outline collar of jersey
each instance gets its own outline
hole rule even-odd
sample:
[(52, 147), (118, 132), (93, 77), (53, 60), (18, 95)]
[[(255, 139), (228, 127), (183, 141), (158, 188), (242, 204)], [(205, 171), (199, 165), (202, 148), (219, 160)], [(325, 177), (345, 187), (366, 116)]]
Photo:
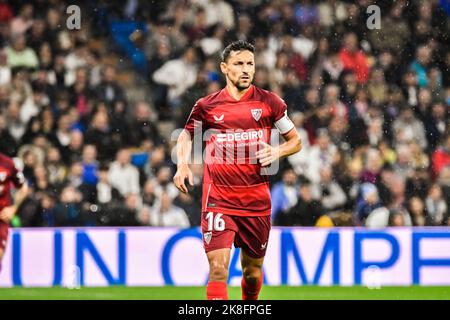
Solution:
[(224, 92), (227, 97), (233, 102), (239, 102), (246, 101), (252, 94), (254, 89), (254, 85), (252, 84), (245, 94), (238, 100), (233, 97), (229, 92), (226, 86), (224, 89)]

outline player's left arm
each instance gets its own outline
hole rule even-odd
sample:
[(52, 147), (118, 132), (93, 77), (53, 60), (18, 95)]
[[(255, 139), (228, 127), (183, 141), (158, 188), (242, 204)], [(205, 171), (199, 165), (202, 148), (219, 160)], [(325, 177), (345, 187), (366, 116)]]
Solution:
[(17, 210), (28, 195), (29, 189), (28, 185), (21, 171), (14, 167), (13, 171), (13, 175), (12, 182), (16, 188), (15, 192), (13, 196), (13, 204), (2, 209), (0, 213), (0, 220), (4, 221), (9, 223), (17, 212)]
[(261, 142), (262, 149), (256, 152), (256, 156), (262, 166), (267, 166), (277, 160), (291, 155), (300, 151), (302, 147), (301, 139), (295, 127), (292, 127), (289, 131), (281, 135), (284, 137), (285, 141), (284, 143), (280, 145), (275, 147), (268, 144), (262, 141)]
[(271, 105), (272, 113), (272, 117), (274, 125), (285, 139), (284, 143), (278, 146), (274, 147), (264, 142), (261, 142), (261, 149), (255, 154), (262, 166), (267, 166), (277, 160), (291, 155), (301, 150), (302, 144), (301, 139), (293, 123), (287, 113), (287, 106), (284, 100), (275, 94), (270, 94), (267, 98), (268, 104)]

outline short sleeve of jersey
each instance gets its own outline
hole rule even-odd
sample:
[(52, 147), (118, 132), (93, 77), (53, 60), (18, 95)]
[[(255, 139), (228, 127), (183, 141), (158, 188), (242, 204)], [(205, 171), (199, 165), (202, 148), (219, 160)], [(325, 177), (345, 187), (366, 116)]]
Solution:
[(271, 105), (272, 105), (272, 113), (275, 126), (280, 132), (282, 134), (289, 132), (293, 127), (294, 129), (294, 125), (287, 115), (287, 106), (283, 99), (274, 94), (273, 97)]
[(282, 118), (284, 117), (287, 112), (287, 106), (283, 99), (282, 99), (278, 96), (274, 94), (273, 93), (271, 104), (272, 109), (273, 121), (276, 122)]
[(23, 173), (18, 167), (16, 163), (13, 163), (11, 167), (11, 180), (13, 184), (16, 188), (20, 188), (25, 182), (25, 178)]
[(184, 129), (188, 131), (190, 133), (191, 137), (193, 137), (195, 128), (201, 124), (203, 125), (203, 116), (202, 107), (199, 99), (195, 104), (191, 111), (191, 112), (186, 122)]

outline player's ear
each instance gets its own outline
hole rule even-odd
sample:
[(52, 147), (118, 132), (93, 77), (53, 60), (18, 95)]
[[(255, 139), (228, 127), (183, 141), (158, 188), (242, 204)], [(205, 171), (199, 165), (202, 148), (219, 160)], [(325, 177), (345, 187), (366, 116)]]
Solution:
[(220, 65), (221, 72), (224, 74), (227, 74), (227, 66), (226, 62), (221, 62)]

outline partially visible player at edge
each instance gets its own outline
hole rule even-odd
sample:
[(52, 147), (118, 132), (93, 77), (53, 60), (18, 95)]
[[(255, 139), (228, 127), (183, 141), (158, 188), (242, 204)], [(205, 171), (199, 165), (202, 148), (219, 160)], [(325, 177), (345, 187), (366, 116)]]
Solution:
[[(254, 46), (244, 41), (236, 41), (227, 46), (222, 53), (221, 70), (226, 77), (226, 87), (220, 91), (199, 99), (195, 105), (177, 142), (177, 171), (174, 177), (174, 183), (181, 192), (188, 193), (185, 178), (193, 186), (193, 177), (189, 165), (194, 130), (201, 122), (202, 130), (214, 131), (206, 146), (207, 152), (204, 169), (202, 201), (202, 223), (203, 244), (209, 263), (209, 281), (206, 289), (207, 299), (228, 299), (227, 284), (231, 246), (240, 247), (243, 276), (241, 283), (243, 300), (257, 300), (263, 281), (262, 267), (268, 241), (270, 228), (271, 203), (268, 176), (261, 174), (262, 167), (266, 167), (278, 159), (301, 151), (301, 140), (287, 114), (287, 107), (284, 101), (275, 94), (252, 85), (255, 72)], [(275, 125), (286, 141), (277, 147), (273, 147), (265, 142), (270, 142), (270, 130)], [(239, 158), (237, 147), (245, 145), (245, 154)], [(225, 154), (216, 151), (231, 144), (235, 146), (231, 150), (225, 149)], [(259, 144), (258, 151), (252, 153), (250, 148)]]
[[(1, 263), (7, 243), (9, 227), (10, 222), (16, 213), (17, 209), (26, 197), (28, 193), (28, 187), (23, 174), (15, 165), (12, 159), (1, 153), (0, 154), (0, 273), (1, 271)], [(11, 188), (12, 184), (16, 190), (13, 200), (11, 194)]]

